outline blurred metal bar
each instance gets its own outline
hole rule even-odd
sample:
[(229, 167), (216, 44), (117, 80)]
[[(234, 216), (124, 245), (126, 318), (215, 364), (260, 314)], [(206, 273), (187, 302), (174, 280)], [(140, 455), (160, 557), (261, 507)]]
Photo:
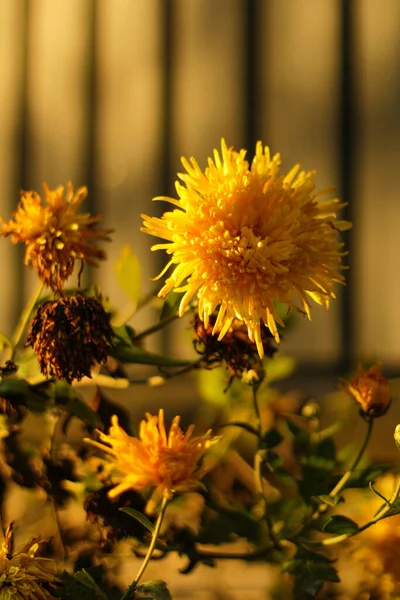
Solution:
[[(353, 222), (356, 209), (354, 169), (355, 171), (356, 129), (355, 65), (356, 58), (355, 39), (355, 3), (348, 0), (340, 0), (340, 21), (341, 25), (340, 48), (340, 105), (339, 122), (340, 130), (339, 153), (339, 173), (341, 197), (349, 204), (343, 209), (343, 218)], [(346, 250), (350, 253), (345, 262), (350, 266), (350, 272), (346, 273), (347, 285), (342, 291), (341, 304), (340, 339), (341, 357), (340, 362), (343, 369), (347, 368), (355, 358), (354, 315), (354, 287), (351, 271), (353, 264), (352, 251), (354, 247), (354, 235), (351, 230), (344, 235)]]
[[(15, 182), (15, 190), (16, 194), (13, 200), (17, 203), (17, 195), (19, 191), (29, 189), (30, 185), (29, 181), (30, 169), (31, 147), (29, 129), (29, 112), (28, 107), (29, 103), (28, 92), (29, 54), (29, 38), (31, 7), (29, 0), (23, 0), (20, 12), (20, 37), (22, 48), (21, 57), (21, 61), (18, 67), (20, 74), (20, 92), (19, 101), (16, 140), (16, 146), (18, 153), (19, 160), (16, 161)], [(25, 247), (21, 244), (17, 244), (15, 253), (16, 259), (14, 270), (15, 275), (13, 284), (15, 285), (13, 292), (13, 322), (16, 323), (21, 313), (25, 303), (25, 272), (24, 261)], [(14, 211), (16, 207), (16, 203), (11, 210)]]
[(243, 9), (244, 47), (243, 49), (245, 57), (243, 78), (244, 98), (244, 119), (245, 147), (247, 148), (249, 157), (253, 155), (256, 142), (260, 139), (259, 128), (259, 81), (261, 71), (260, 60), (260, 46), (259, 42), (260, 30), (260, 8), (258, 0), (243, 0)]
[[(173, 143), (172, 135), (173, 127), (173, 43), (174, 14), (176, 14), (177, 6), (175, 0), (164, 0), (160, 5), (160, 16), (162, 23), (162, 31), (163, 37), (161, 45), (161, 55), (163, 79), (162, 84), (162, 94), (160, 108), (161, 113), (160, 118), (160, 165), (159, 188), (162, 194), (175, 196), (174, 177), (171, 160)], [(173, 344), (168, 329), (163, 329), (160, 335), (160, 342), (162, 347), (162, 351), (167, 352)], [(156, 259), (156, 271), (162, 269), (165, 265), (165, 257), (161, 253), (157, 253)], [(156, 203), (155, 210), (158, 211), (158, 216), (162, 215), (165, 209), (165, 203)]]
[(82, 174), (83, 180), (79, 185), (83, 184), (87, 185), (89, 191), (86, 206), (87, 210), (94, 213), (98, 211), (96, 196), (96, 130), (97, 108), (98, 80), (98, 58), (97, 54), (98, 32), (98, 16), (99, 4), (94, 0), (87, 0), (87, 49), (86, 66), (87, 70), (86, 87), (86, 114), (85, 121), (86, 125), (85, 138), (85, 150), (83, 154), (85, 158), (85, 163), (82, 167)]

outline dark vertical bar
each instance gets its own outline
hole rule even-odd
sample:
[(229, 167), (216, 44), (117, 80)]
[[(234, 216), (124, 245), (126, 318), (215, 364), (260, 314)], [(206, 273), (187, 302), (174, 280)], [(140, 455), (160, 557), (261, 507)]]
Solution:
[(258, 113), (259, 109), (258, 100), (258, 85), (260, 73), (260, 48), (259, 44), (260, 24), (260, 13), (258, 0), (243, 0), (244, 52), (244, 111), (245, 143), (250, 158), (253, 154), (256, 142), (259, 138), (258, 125)]
[[(84, 121), (86, 125), (82, 171), (82, 181), (78, 185), (86, 185), (88, 189), (88, 196), (85, 202), (85, 209), (93, 214), (97, 214), (99, 211), (98, 188), (96, 184), (96, 130), (98, 87), (98, 58), (97, 54), (98, 40), (98, 18), (99, 4), (94, 0), (88, 0), (87, 9), (87, 42), (86, 65), (86, 113)], [(82, 285), (90, 285), (93, 281), (94, 276), (93, 269), (85, 267), (81, 281)]]
[[(339, 160), (341, 196), (347, 204), (343, 211), (343, 218), (352, 222), (355, 211), (354, 177), (355, 161), (356, 108), (355, 91), (355, 3), (348, 0), (340, 0), (341, 18), (340, 61), (341, 70), (340, 93), (340, 139), (339, 146), (340, 156)], [(351, 268), (353, 264), (352, 252), (354, 245), (352, 229), (343, 236), (349, 254), (345, 262), (350, 266), (350, 270), (346, 272), (347, 286), (342, 290), (341, 323), (341, 363), (340, 367), (346, 369), (354, 359), (354, 288)]]
[[(161, 55), (163, 79), (162, 86), (161, 113), (160, 124), (161, 128), (160, 137), (160, 176), (159, 180), (160, 188), (162, 194), (175, 196), (174, 184), (175, 176), (172, 167), (172, 152), (173, 142), (172, 138), (173, 120), (173, 38), (174, 16), (176, 13), (176, 0), (164, 0), (160, 5), (162, 28), (162, 34)], [(170, 343), (168, 330), (163, 329), (160, 337), (163, 351), (168, 353)], [(156, 269), (161, 270), (165, 264), (165, 256), (157, 256), (157, 262)], [(164, 211), (166, 206), (162, 203), (158, 203), (159, 217)]]
[[(29, 137), (28, 83), (29, 55), (29, 29), (31, 13), (31, 5), (29, 0), (24, 0), (21, 5), (20, 26), (20, 41), (22, 49), (21, 56), (21, 62), (17, 67), (21, 76), (19, 103), (19, 112), (17, 125), (16, 142), (17, 154), (19, 160), (16, 166), (15, 179), (15, 190), (28, 190), (31, 186), (29, 181), (30, 167), (30, 155), (31, 149)], [(14, 267), (15, 279), (15, 295), (13, 321), (15, 324), (20, 315), (25, 304), (25, 284), (24, 277), (25, 273), (24, 260), (25, 249), (22, 243), (16, 246), (16, 263)], [(12, 210), (15, 210), (19, 198), (15, 197)]]

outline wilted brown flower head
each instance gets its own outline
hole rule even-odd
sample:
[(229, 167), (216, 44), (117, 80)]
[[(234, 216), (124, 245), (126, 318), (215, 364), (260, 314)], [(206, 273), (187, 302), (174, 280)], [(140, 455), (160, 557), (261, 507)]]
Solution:
[[(249, 372), (255, 372), (259, 382), (264, 378), (264, 372), (262, 361), (259, 356), (256, 344), (250, 340), (246, 326), (242, 321), (234, 320), (224, 337), (220, 341), (213, 331), (216, 319), (216, 315), (211, 316), (207, 327), (197, 314), (194, 320), (194, 328), (195, 338), (193, 343), (196, 351), (203, 357), (205, 366), (211, 367), (219, 365), (224, 362), (230, 374), (229, 384), (236, 377), (246, 377)], [(272, 357), (277, 350), (273, 337), (269, 330), (261, 327), (262, 342), (266, 356)]]
[(56, 565), (53, 560), (35, 556), (42, 540), (38, 537), (31, 540), (13, 553), (12, 548), (12, 526), (8, 527), (4, 535), (0, 525), (0, 599), (5, 600), (55, 600), (51, 590), (59, 583), (59, 579), (55, 576)]
[(88, 213), (77, 214), (77, 210), (87, 196), (87, 187), (80, 187), (75, 194), (73, 186), (69, 182), (65, 198), (63, 185), (52, 190), (44, 183), (46, 205), (36, 191), (22, 191), (19, 205), (8, 223), (0, 218), (0, 235), (7, 236), (11, 235), (13, 243), (25, 242), (26, 247), (25, 264), (32, 264), (44, 284), (55, 290), (60, 290), (63, 284), (73, 272), (75, 260), (88, 263), (93, 266), (97, 266), (97, 260), (106, 258), (105, 253), (95, 246), (98, 240), (111, 241), (108, 235), (113, 230), (95, 229), (96, 224), (100, 221), (100, 216), (92, 216)]
[(381, 365), (373, 365), (368, 370), (364, 370), (360, 367), (351, 382), (342, 381), (342, 386), (359, 404), (363, 415), (369, 417), (379, 417), (384, 415), (387, 411), (391, 403), (392, 398), (390, 384), (387, 378), (382, 375)]
[(102, 363), (106, 361), (113, 339), (113, 330), (110, 324), (110, 315), (106, 313), (99, 301), (78, 292), (69, 297), (62, 297), (57, 300), (46, 302), (39, 307), (30, 327), (26, 344), (32, 346), (38, 358), (41, 371), (44, 375), (58, 379), (65, 379), (69, 384), (74, 380), (80, 380), (83, 376), (91, 377), (91, 368), (97, 363)]

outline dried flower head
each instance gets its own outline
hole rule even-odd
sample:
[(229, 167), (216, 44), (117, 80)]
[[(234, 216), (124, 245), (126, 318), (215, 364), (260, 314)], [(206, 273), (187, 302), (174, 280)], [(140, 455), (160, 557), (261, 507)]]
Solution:
[(131, 437), (120, 427), (116, 415), (111, 418), (112, 425), (107, 435), (99, 431), (101, 443), (88, 439), (84, 440), (110, 455), (109, 472), (115, 471), (114, 479), (117, 485), (107, 493), (111, 499), (131, 489), (141, 491), (155, 488), (146, 508), (147, 513), (152, 513), (162, 497), (171, 496), (176, 492), (192, 491), (198, 487), (200, 480), (206, 473), (205, 464), (199, 465), (200, 460), (211, 445), (220, 439), (211, 437), (211, 431), (200, 437), (191, 437), (195, 426), (191, 425), (185, 434), (179, 426), (180, 417), (176, 416), (173, 420), (167, 436), (164, 421), (164, 413), (161, 408), (157, 417), (146, 412), (146, 420), (141, 421), (138, 438)]
[[(197, 314), (194, 319), (194, 349), (202, 356), (206, 369), (225, 363), (226, 367), (230, 374), (228, 387), (235, 377), (247, 379), (249, 372), (255, 371), (257, 375), (257, 381), (261, 381), (265, 375), (262, 361), (259, 356), (256, 345), (249, 337), (246, 325), (242, 321), (235, 319), (224, 337), (220, 341), (213, 333), (216, 316), (211, 314), (208, 328)], [(264, 352), (268, 357), (272, 357), (277, 350), (271, 333), (266, 328), (262, 328), (261, 333)]]
[(387, 378), (382, 375), (381, 365), (374, 365), (367, 370), (364, 370), (359, 366), (358, 370), (351, 382), (342, 381), (342, 388), (346, 391), (357, 401), (361, 408), (361, 412), (364, 416), (373, 418), (383, 416), (387, 411), (391, 403), (392, 396), (391, 391), (390, 384)]
[(95, 245), (99, 240), (110, 241), (108, 234), (113, 230), (94, 229), (100, 220), (100, 216), (92, 216), (88, 213), (76, 214), (79, 207), (87, 197), (87, 187), (80, 187), (75, 194), (71, 182), (67, 187), (67, 193), (64, 198), (64, 186), (59, 186), (53, 191), (44, 183), (46, 205), (36, 191), (22, 191), (20, 202), (11, 220), (7, 223), (0, 218), (1, 229), (0, 235), (7, 236), (11, 235), (13, 243), (24, 242), (26, 246), (25, 259), (25, 264), (32, 264), (44, 284), (55, 290), (60, 290), (63, 284), (73, 272), (75, 260), (80, 260), (83, 266), (84, 262), (97, 267), (97, 261), (106, 257), (105, 253)]
[(179, 311), (181, 316), (196, 292), (199, 300), (198, 313), (208, 329), (210, 316), (218, 307), (219, 311), (213, 329), (221, 340), (228, 331), (234, 319), (241, 319), (247, 327), (249, 338), (256, 343), (260, 358), (264, 355), (260, 319), (264, 321), (278, 342), (279, 338), (276, 323), (283, 325), (273, 304), (278, 301), (296, 308), (310, 317), (310, 299), (328, 307), (330, 299), (334, 297), (333, 286), (335, 282), (343, 283), (342, 246), (338, 239), (338, 232), (350, 227), (350, 223), (336, 220), (336, 213), (343, 206), (338, 199), (319, 200), (320, 196), (326, 195), (331, 189), (315, 193), (315, 172), (300, 171), (298, 164), (285, 175), (279, 175), (280, 155), (276, 154), (271, 158), (269, 149), (258, 142), (252, 164), (245, 160), (246, 150), (234, 151), (222, 139), (222, 154), (214, 150), (214, 162), (210, 157), (204, 174), (195, 159), (181, 161), (187, 173), (178, 175), (184, 184), (176, 183), (179, 200), (166, 197), (155, 198), (172, 203), (176, 208), (159, 218), (144, 216), (144, 232), (168, 241), (154, 246), (153, 250), (163, 249), (172, 256), (159, 278), (172, 266), (176, 266), (158, 295), (165, 297), (172, 291), (184, 292)]
[(104, 309), (99, 301), (78, 292), (69, 297), (62, 297), (57, 300), (46, 302), (39, 307), (30, 327), (26, 344), (32, 346), (38, 358), (41, 372), (48, 377), (63, 379), (70, 383), (74, 380), (80, 380), (83, 376), (91, 377), (91, 368), (97, 363), (102, 363), (106, 361), (113, 342), (113, 330), (110, 324), (110, 316)]
[(0, 526), (0, 599), (5, 600), (54, 600), (51, 590), (55, 588), (60, 581), (55, 575), (56, 565), (53, 560), (35, 556), (41, 542), (39, 537), (31, 540), (16, 551), (12, 553), (12, 526), (8, 526), (5, 536)]

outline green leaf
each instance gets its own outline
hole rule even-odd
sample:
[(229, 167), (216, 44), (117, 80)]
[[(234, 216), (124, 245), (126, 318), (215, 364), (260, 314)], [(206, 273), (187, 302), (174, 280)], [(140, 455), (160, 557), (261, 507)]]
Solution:
[(0, 397), (1, 397), (11, 400), (13, 403), (25, 405), (28, 409), (34, 412), (44, 412), (47, 408), (50, 400), (47, 383), (34, 386), (29, 385), (24, 379), (11, 379), (5, 378), (0, 381)]
[(322, 588), (325, 581), (334, 582), (340, 581), (336, 570), (331, 564), (333, 561), (324, 555), (299, 545), (298, 549), (294, 557), (282, 564), (282, 571), (290, 573), (295, 577), (294, 593), (294, 597), (303, 597), (304, 594), (315, 597)]
[(261, 447), (265, 449), (270, 449), (275, 447), (280, 444), (283, 439), (283, 436), (277, 429), (273, 428), (269, 430), (262, 433), (261, 443)]
[(75, 573), (74, 576), (75, 580), (76, 580), (90, 590), (95, 593), (96, 599), (103, 600), (109, 600), (105, 594), (94, 580), (90, 574), (84, 569), (81, 570)]
[(340, 515), (333, 515), (325, 524), (322, 530), (326, 533), (345, 534), (351, 534), (356, 532), (359, 528), (357, 523), (347, 517)]
[(161, 322), (176, 314), (183, 296), (182, 293), (178, 293), (171, 291), (166, 298), (163, 304), (159, 320)]
[(126, 243), (122, 248), (119, 256), (115, 263), (114, 270), (117, 281), (121, 289), (136, 307), (141, 297), (141, 270), (139, 260), (131, 247)]
[(204, 520), (202, 529), (200, 531), (197, 541), (202, 544), (219, 544), (232, 541), (239, 537), (245, 538), (255, 543), (259, 540), (261, 532), (261, 526), (259, 521), (255, 519), (247, 512), (243, 509), (235, 508), (228, 508), (217, 506), (213, 504), (212, 508), (219, 512), (210, 511), (205, 513), (203, 518)]
[(120, 511), (127, 514), (132, 517), (138, 521), (153, 534), (154, 532), (154, 527), (150, 520), (138, 510), (128, 507), (122, 507), (124, 508), (119, 508)]
[(91, 427), (95, 428), (100, 426), (102, 423), (98, 415), (82, 398), (77, 392), (75, 388), (63, 381), (57, 381), (54, 386), (54, 399), (55, 403), (72, 416), (76, 417)]
[(54, 596), (62, 598), (62, 600), (108, 600), (108, 597), (87, 571), (83, 569), (72, 575), (65, 571), (62, 573), (61, 578), (64, 584), (63, 588), (54, 592)]
[[(172, 597), (169, 591), (165, 582), (161, 580), (149, 580), (139, 585), (136, 591), (142, 594), (150, 594), (149, 598), (152, 600), (172, 600)], [(136, 594), (135, 592), (135, 597), (137, 597)]]
[(126, 363), (152, 365), (162, 367), (182, 367), (190, 365), (191, 361), (176, 359), (148, 352), (136, 346), (129, 346), (122, 342), (117, 342), (111, 350), (110, 353), (111, 356)]
[(290, 419), (286, 419), (286, 423), (289, 430), (295, 438), (296, 442), (302, 444), (308, 444), (309, 442), (309, 436), (308, 432), (301, 428), (295, 423), (291, 420)]

